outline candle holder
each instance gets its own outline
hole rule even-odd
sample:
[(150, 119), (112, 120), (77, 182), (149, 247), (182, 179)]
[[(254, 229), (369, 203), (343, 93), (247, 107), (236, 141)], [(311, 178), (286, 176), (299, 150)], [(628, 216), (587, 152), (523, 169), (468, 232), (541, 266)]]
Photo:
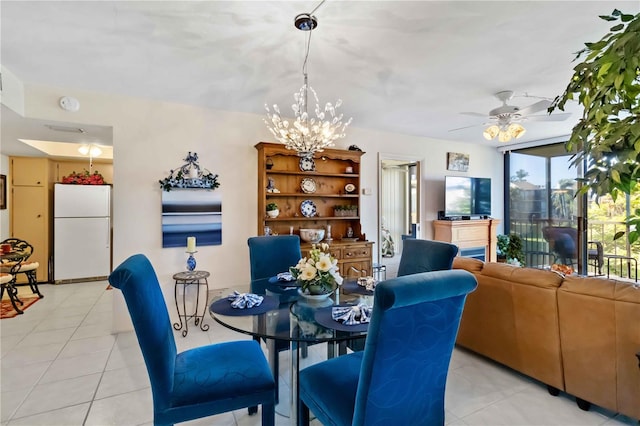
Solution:
[(197, 253), (197, 251), (191, 251), (193, 252), (188, 251), (185, 253), (189, 253), (189, 256), (187, 260), (187, 270), (192, 271), (194, 271), (196, 267), (196, 260), (194, 256), (192, 255), (195, 253)]

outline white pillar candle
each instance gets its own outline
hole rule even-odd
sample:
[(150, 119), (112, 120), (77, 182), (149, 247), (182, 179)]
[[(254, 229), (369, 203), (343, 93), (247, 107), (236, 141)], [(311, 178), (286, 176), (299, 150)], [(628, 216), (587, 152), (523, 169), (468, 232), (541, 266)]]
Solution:
[(187, 252), (195, 252), (196, 250), (196, 238), (194, 237), (188, 237), (187, 240)]

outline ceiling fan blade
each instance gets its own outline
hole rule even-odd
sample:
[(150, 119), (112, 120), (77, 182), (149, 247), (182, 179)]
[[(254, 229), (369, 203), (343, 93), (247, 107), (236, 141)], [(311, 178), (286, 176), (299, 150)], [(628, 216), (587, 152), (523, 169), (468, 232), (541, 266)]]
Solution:
[(474, 116), (480, 117), (487, 118), (487, 114), (483, 114), (474, 112), (462, 112), (459, 114)]
[(570, 113), (557, 113), (559, 114), (546, 115), (542, 115), (528, 116), (524, 118), (528, 121), (563, 121), (568, 119), (572, 114)]
[(552, 102), (548, 100), (541, 100), (533, 104), (523, 108), (518, 111), (519, 114), (524, 115), (532, 114), (546, 109), (550, 106)]
[(487, 123), (482, 123), (478, 124), (467, 126), (456, 128), (448, 130), (448, 132), (456, 131), (460, 130), (474, 127), (478, 127), (487, 125)]

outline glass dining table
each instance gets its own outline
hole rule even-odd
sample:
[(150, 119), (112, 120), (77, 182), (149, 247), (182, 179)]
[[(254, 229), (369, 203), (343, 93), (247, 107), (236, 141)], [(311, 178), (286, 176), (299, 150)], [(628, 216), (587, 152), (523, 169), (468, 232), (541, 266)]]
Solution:
[(281, 282), (274, 277), (270, 281), (262, 304), (257, 307), (241, 309), (233, 309), (227, 296), (232, 290), (225, 293), (223, 289), (218, 296), (213, 298), (209, 308), (210, 314), (215, 321), (228, 329), (262, 339), (266, 342), (270, 366), (276, 365), (274, 357), (278, 357), (279, 353), (276, 349), (276, 342), (288, 342), (290, 358), (290, 380), (289, 407), (283, 407), (280, 401), (275, 412), (281, 415), (289, 417), (292, 425), (297, 425), (299, 418), (299, 388), (298, 379), (301, 363), (301, 356), (310, 345), (325, 343), (327, 347), (327, 358), (346, 353), (348, 347), (362, 347), (367, 333), (368, 324), (345, 325), (332, 319), (331, 312), (333, 306), (350, 306), (362, 303), (373, 305), (373, 292), (358, 286), (355, 280), (345, 280), (344, 285), (333, 294), (321, 300), (305, 298), (298, 293), (295, 283)]

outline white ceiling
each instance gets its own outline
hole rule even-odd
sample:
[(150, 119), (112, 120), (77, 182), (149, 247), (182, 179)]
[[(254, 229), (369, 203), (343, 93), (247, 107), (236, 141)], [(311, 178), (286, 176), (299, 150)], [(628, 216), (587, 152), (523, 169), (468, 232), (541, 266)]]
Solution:
[[(316, 89), (322, 103), (342, 98), (345, 117), (353, 116), (353, 126), (434, 138), (497, 145), (481, 138), (483, 118), (460, 114), (464, 112), (486, 113), (501, 104), (492, 94), (508, 88), (517, 94), (510, 103), (524, 108), (543, 97), (552, 98), (562, 92), (571, 75), (573, 55), (588, 41), (598, 41), (611, 25), (597, 18), (617, 8), (632, 15), (640, 11), (640, 1), (360, 1), (329, 0), (316, 11), (319, 24), (312, 37), (308, 69), (310, 84)], [(321, 1), (117, 1), (1, 1), (1, 63), (24, 82), (130, 95), (235, 111), (264, 113), (264, 104), (277, 103), (288, 116), (294, 93), (301, 85), (305, 34), (294, 28), (293, 19), (299, 13), (312, 11)], [(577, 119), (575, 104), (570, 107), (574, 115), (565, 122), (524, 122), (527, 132), (518, 143), (567, 135)], [(15, 149), (12, 138), (4, 136), (9, 123), (2, 114), (2, 153)], [(479, 125), (451, 133), (452, 128)]]

